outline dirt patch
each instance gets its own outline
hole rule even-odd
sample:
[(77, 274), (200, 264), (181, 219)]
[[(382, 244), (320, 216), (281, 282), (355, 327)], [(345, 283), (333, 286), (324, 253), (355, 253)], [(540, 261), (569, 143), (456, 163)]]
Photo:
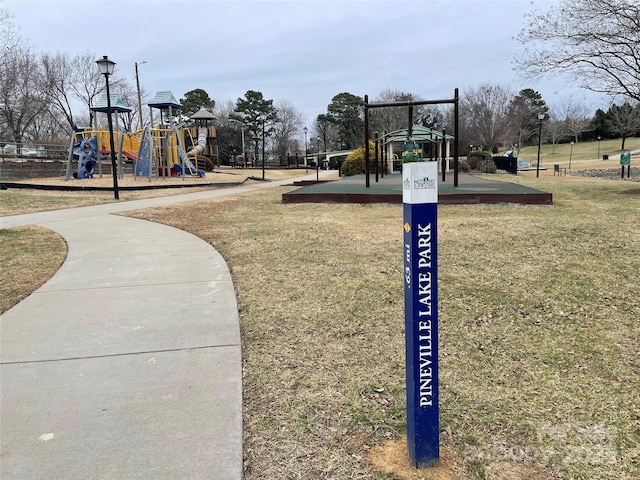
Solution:
[(625, 190), (620, 193), (631, 195), (640, 195), (640, 189), (628, 189), (630, 190)]
[(407, 440), (405, 436), (397, 440), (390, 441), (376, 447), (372, 448), (368, 455), (368, 460), (376, 469), (385, 473), (392, 474), (403, 480), (456, 480), (464, 477), (462, 467), (460, 467), (454, 452), (450, 449), (445, 447), (441, 448), (441, 452), (440, 465), (436, 467), (429, 467), (417, 469), (412, 465), (407, 452)]

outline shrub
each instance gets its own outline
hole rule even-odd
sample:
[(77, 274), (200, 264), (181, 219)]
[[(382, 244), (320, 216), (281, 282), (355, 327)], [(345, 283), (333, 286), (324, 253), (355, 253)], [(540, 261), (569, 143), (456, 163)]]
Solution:
[(364, 155), (358, 156), (354, 156), (355, 151), (345, 159), (342, 165), (341, 172), (343, 176), (352, 176), (357, 174), (361, 174), (365, 172), (364, 159)]
[(462, 158), (459, 158), (458, 163), (458, 167), (459, 171), (465, 172), (469, 172), (470, 170), (469, 164), (467, 160)]
[[(345, 176), (350, 176), (365, 173), (365, 165), (364, 160), (365, 156), (364, 147), (360, 147), (349, 154), (342, 165), (341, 173)], [(374, 142), (370, 142), (369, 153), (369, 166), (370, 172), (373, 172), (375, 168), (375, 146)], [(389, 173), (390, 162), (388, 160), (386, 171), (385, 173)], [(381, 162), (380, 157), (378, 162)]]
[(488, 157), (487, 158), (481, 161), (478, 166), (480, 172), (485, 173), (496, 173), (497, 168), (496, 167), (495, 163), (492, 158)]
[(473, 171), (480, 170), (480, 165), (485, 159), (489, 157), (488, 153), (485, 151), (473, 151), (468, 154), (467, 158), (469, 169)]
[(473, 157), (479, 157), (484, 158), (488, 156), (488, 152), (487, 152), (483, 150), (476, 150), (468, 153), (467, 158), (469, 159)]
[(485, 159), (480, 157), (475, 156), (473, 157), (469, 157), (467, 158), (468, 164), (470, 171), (474, 171), (479, 170), (479, 164)]

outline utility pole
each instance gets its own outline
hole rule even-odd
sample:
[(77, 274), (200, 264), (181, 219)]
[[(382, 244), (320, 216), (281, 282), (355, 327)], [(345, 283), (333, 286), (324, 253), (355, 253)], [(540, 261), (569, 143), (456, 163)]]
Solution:
[(141, 62), (135, 62), (135, 72), (137, 89), (138, 105), (139, 121), (138, 119), (139, 129), (142, 129), (143, 125), (142, 109), (141, 98), (141, 92), (139, 79), (139, 75), (138, 66), (147, 63), (145, 60)]

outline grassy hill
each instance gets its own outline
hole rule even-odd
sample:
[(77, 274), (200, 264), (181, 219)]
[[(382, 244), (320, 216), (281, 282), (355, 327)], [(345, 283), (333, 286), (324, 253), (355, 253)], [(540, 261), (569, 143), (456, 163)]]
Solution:
[[(578, 167), (582, 164), (601, 159), (603, 155), (613, 156), (622, 153), (621, 146), (621, 139), (609, 140), (582, 142), (574, 144), (572, 149), (570, 144), (558, 144), (554, 146), (549, 144), (542, 144), (541, 148), (540, 163), (548, 168), (554, 164), (559, 164), (564, 167), (567, 167), (571, 158), (572, 167)], [(520, 157), (534, 165), (537, 161), (538, 145), (523, 147), (520, 152)], [(625, 150), (640, 150), (640, 138), (636, 137), (632, 138), (627, 138), (625, 142)], [(602, 163), (602, 168), (614, 168), (620, 164), (617, 158)], [(598, 143), (600, 143), (599, 150), (600, 154), (598, 156)]]

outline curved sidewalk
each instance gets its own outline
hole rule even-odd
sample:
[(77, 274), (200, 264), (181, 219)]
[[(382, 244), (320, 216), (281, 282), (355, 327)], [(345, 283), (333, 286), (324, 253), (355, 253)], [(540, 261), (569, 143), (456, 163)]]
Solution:
[(231, 195), (292, 182), (288, 180), (221, 190), (0, 218), (0, 228), (37, 223), (58, 233), (68, 242), (68, 258), (50, 281), (2, 316), (0, 326), (0, 479), (111, 479), (116, 478), (139, 479), (173, 478), (239, 480), (242, 475), (242, 374), (240, 333), (234, 287), (223, 257), (204, 241), (179, 229), (111, 213)]

